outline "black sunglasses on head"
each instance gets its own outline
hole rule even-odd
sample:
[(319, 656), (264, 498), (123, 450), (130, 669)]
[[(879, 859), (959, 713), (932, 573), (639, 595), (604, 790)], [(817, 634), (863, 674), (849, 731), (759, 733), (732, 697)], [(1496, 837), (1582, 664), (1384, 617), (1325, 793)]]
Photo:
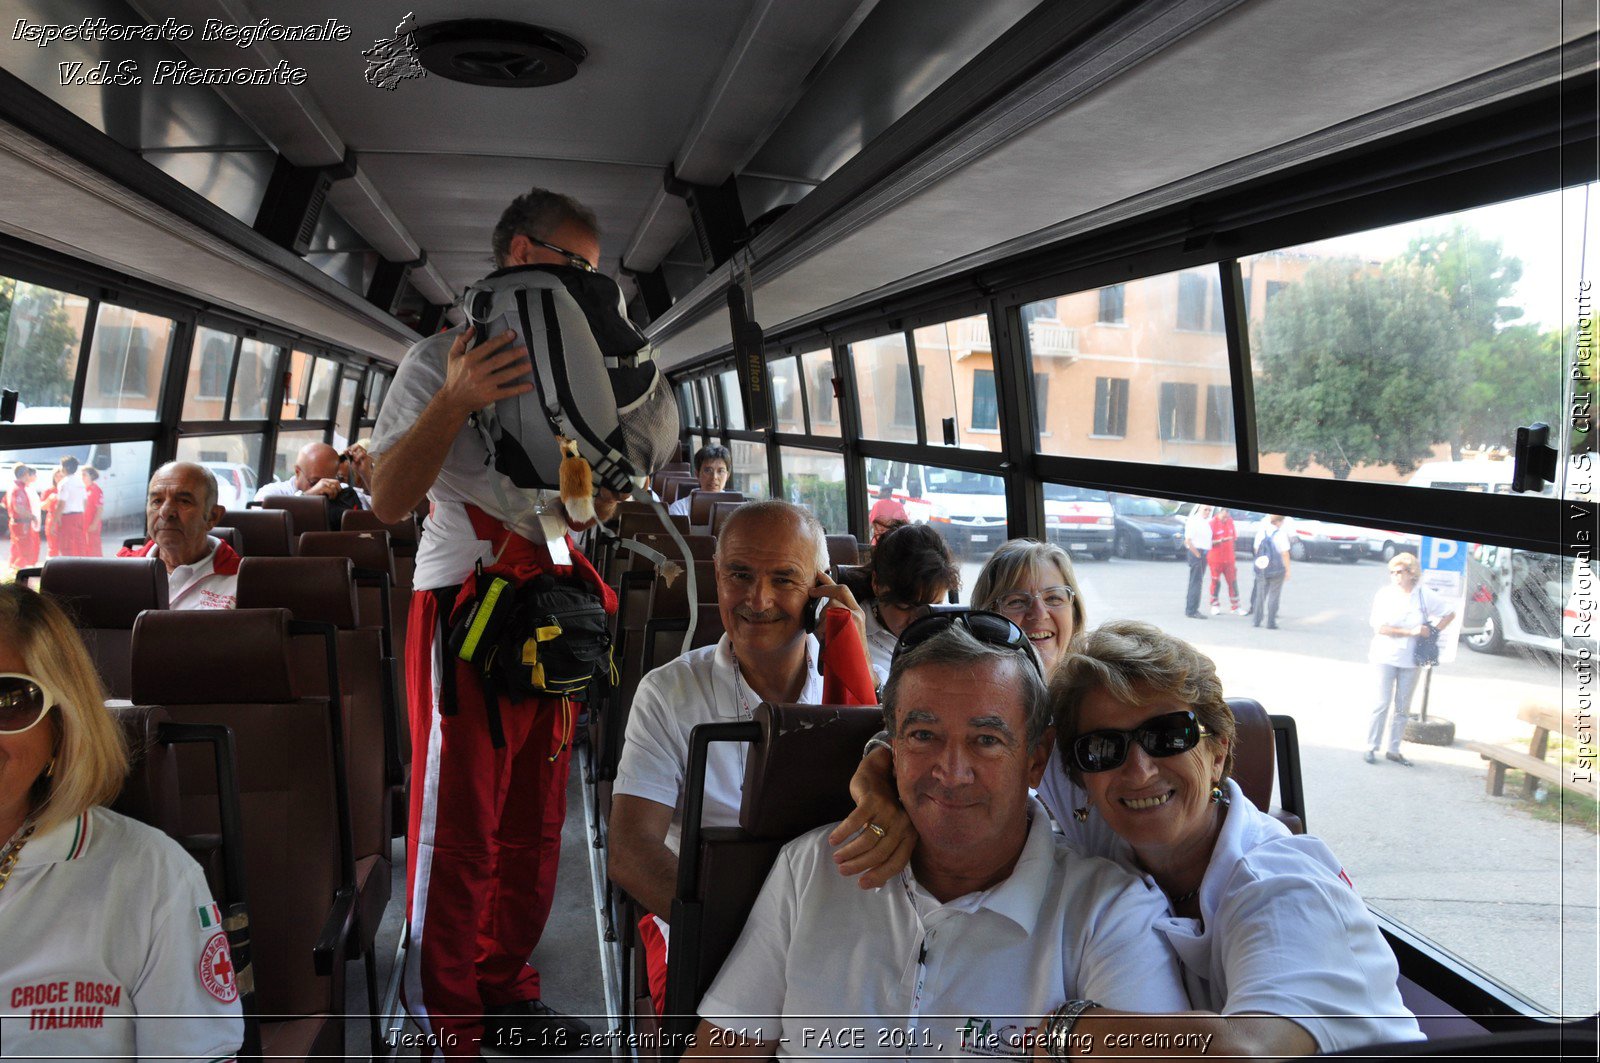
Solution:
[(1025, 633), (1017, 624), (1000, 614), (983, 610), (959, 609), (944, 609), (915, 620), (903, 630), (891, 657), (891, 664), (912, 648), (923, 643), (957, 623), (966, 629), (977, 640), (986, 644), (1008, 648), (1018, 652), (1027, 658), (1043, 678), (1042, 666)]
[(1163, 758), (1182, 753), (1194, 748), (1206, 731), (1192, 711), (1184, 710), (1152, 717), (1131, 730), (1103, 729), (1084, 733), (1073, 741), (1071, 751), (1074, 763), (1083, 773), (1095, 773), (1114, 769), (1124, 764), (1132, 743), (1136, 742), (1150, 757)]

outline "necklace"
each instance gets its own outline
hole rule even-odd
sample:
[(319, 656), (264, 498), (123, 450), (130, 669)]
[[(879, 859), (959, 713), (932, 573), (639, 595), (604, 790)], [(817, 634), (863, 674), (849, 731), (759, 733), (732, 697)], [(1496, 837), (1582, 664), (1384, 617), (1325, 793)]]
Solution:
[(34, 833), (36, 825), (30, 822), (0, 855), (0, 890), (4, 889), (19, 858), (21, 850)]
[(1169, 898), (1174, 908), (1187, 902), (1193, 899), (1198, 895), (1199, 886), (1181, 895)]

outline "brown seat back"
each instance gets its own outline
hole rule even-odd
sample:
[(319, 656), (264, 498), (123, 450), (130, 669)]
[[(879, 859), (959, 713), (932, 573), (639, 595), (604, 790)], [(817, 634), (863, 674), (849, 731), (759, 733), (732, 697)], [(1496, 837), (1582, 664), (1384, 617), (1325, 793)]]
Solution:
[[(878, 708), (761, 704), (754, 712), (754, 725), (713, 725), (696, 728), (692, 742), (701, 741), (701, 732), (754, 733), (746, 765), (739, 828), (700, 828), (698, 815), (685, 813), (682, 853), (695, 853), (697, 865), (688, 876), (680, 872), (668, 966), (667, 1011), (692, 1012), (734, 945), (782, 844), (811, 829), (844, 817), (852, 808), (848, 781), (858, 765), (865, 742), (882, 727), (882, 714)], [(687, 808), (699, 808), (688, 788), (703, 790), (705, 778), (691, 774), (685, 779)], [(690, 892), (682, 892), (687, 878)]]
[(664, 484), (664, 490), (659, 494), (663, 503), (670, 506), (680, 498), (688, 495), (699, 488), (699, 481), (697, 477), (691, 476), (684, 477), (672, 477), (667, 479)]
[(166, 711), (158, 706), (138, 705), (120, 701), (109, 701), (106, 706), (108, 712), (122, 729), (129, 755), (129, 773), (116, 799), (111, 805), (113, 810), (173, 835), (182, 833), (176, 750), (159, 742), (159, 727), (168, 717)]
[(719, 536), (728, 519), (737, 508), (742, 505), (744, 501), (717, 501), (713, 504), (709, 527), (709, 531), (712, 536)]
[(289, 513), (281, 509), (249, 509), (245, 510), (226, 510), (218, 525), (234, 529), (239, 545), (236, 549), (242, 556), (290, 556), (294, 553), (292, 523)]
[(714, 506), (721, 503), (742, 503), (745, 499), (743, 493), (732, 491), (711, 492), (700, 491), (691, 496), (690, 517), (691, 528), (708, 528), (711, 523)]
[(273, 495), (262, 500), (262, 508), (286, 511), (290, 515), (293, 534), (297, 536), (310, 532), (325, 532), (331, 529), (329, 507), (326, 499), (318, 495)]
[[(337, 964), (331, 976), (316, 974), (312, 947), (322, 932), (337, 892), (352, 885), (342, 866), (346, 857), (340, 827), (345, 798), (338, 785), (334, 759), (336, 723), (326, 698), (298, 697), (291, 666), (288, 610), (243, 609), (230, 611), (153, 611), (142, 614), (134, 630), (133, 697), (138, 703), (162, 706), (175, 722), (222, 723), (234, 731), (252, 931), (253, 958), (260, 1011), (267, 1016), (342, 1012), (342, 981)], [(217, 782), (210, 753), (199, 746), (176, 749), (184, 831), (192, 834), (217, 832)]]
[(110, 698), (130, 697), (132, 632), (137, 616), (145, 610), (169, 608), (169, 582), (164, 564), (155, 558), (97, 558), (59, 557), (45, 561), (39, 589), (62, 604), (75, 621)]
[(361, 610), (360, 626), (381, 626), (392, 631), (392, 619), (383, 610), (383, 593), (380, 587), (362, 582), (361, 573), (374, 573), (387, 576), (391, 590), (396, 580), (394, 560), (386, 531), (362, 531), (358, 532), (317, 532), (301, 534), (298, 541), (299, 556), (350, 558), (355, 564), (359, 586), (358, 598)]
[(1274, 799), (1275, 785), (1278, 781), (1277, 748), (1273, 722), (1259, 702), (1253, 699), (1233, 697), (1225, 699), (1235, 718), (1234, 761), (1230, 774), (1245, 795), (1257, 808), (1279, 819), (1295, 833), (1304, 833), (1304, 828), (1299, 817), (1276, 806)]
[(853, 534), (831, 534), (826, 536), (830, 564), (834, 566), (852, 566), (860, 563), (860, 551), (858, 542)]
[(234, 552), (243, 556), (243, 552), (241, 548), (241, 537), (233, 527), (219, 525), (212, 528), (208, 534), (228, 544)]

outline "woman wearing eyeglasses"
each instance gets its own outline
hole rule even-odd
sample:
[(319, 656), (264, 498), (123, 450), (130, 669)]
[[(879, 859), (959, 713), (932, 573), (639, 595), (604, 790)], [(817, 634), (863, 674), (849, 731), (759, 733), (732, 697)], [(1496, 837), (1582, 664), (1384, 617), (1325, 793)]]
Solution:
[[(1046, 681), (1073, 637), (1086, 624), (1086, 613), (1068, 552), (1058, 546), (1026, 538), (1010, 540), (997, 549), (980, 572), (972, 592), (974, 608), (998, 613), (1019, 627), (1040, 659)], [(850, 784), (857, 808), (832, 834), (836, 863), (844, 876), (860, 875), (863, 888), (881, 886), (900, 871), (909, 860), (917, 840), (916, 830), (899, 802), (892, 774), (892, 759), (887, 748), (869, 748)], [(1052, 803), (1066, 785), (1058, 754), (1053, 753), (1038, 794), (1053, 813), (1061, 802)]]
[(1145, 623), (1116, 620), (1086, 634), (1059, 665), (1050, 687), (1058, 742), (1080, 802), (1073, 809), (1053, 808), (1070, 839), (1091, 855), (1110, 857), (1165, 893), (1172, 916), (1156, 923), (1180, 959), (1191, 1004), (1211, 1017), (1161, 1018), (1083, 1010), (1074, 1029), (1087, 1037), (1165, 1029), (1213, 1034), (1207, 1053), (1281, 1057), (1422, 1037), (1397, 990), (1398, 966), (1371, 914), (1329, 848), (1315, 837), (1291, 835), (1282, 824), (1257, 809), (1229, 776), (1236, 727), (1212, 661), (1187, 643)]
[(99, 680), (76, 632), (58, 607), (33, 591), (0, 584), (0, 840), (0, 1041), (5, 1055), (101, 1059), (160, 1057), (213, 1060), (233, 1057), (243, 1039), (237, 985), (215, 907), (198, 864), (166, 835), (102, 807), (117, 795), (128, 767), (120, 730), (105, 710)]
[(1389, 583), (1378, 590), (1369, 616), (1374, 635), (1369, 647), (1369, 661), (1377, 667), (1377, 700), (1370, 715), (1365, 762), (1376, 764), (1378, 750), (1383, 747), (1386, 760), (1408, 767), (1414, 766), (1400, 751), (1410, 704), (1424, 659), (1418, 653), (1425, 638), (1433, 655), (1426, 663), (1437, 662), (1437, 650), (1431, 639), (1454, 620), (1454, 614), (1444, 598), (1420, 585), (1421, 567), (1418, 558), (1410, 552), (1397, 553), (1388, 563)]
[(950, 592), (960, 590), (960, 572), (943, 537), (927, 524), (908, 524), (895, 528), (877, 540), (867, 565), (841, 573), (840, 582), (849, 587), (865, 611), (866, 644), (877, 687), (887, 680), (892, 654), (900, 635), (910, 623), (927, 612), (929, 606), (946, 601)]

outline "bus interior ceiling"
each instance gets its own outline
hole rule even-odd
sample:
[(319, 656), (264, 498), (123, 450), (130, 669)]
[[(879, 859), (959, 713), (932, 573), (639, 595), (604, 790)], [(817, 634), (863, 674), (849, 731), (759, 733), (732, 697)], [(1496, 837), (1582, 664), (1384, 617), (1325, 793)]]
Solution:
[[(282, 473), (286, 446), (367, 435), (392, 368), (419, 337), (461, 320), (460, 293), (493, 268), (489, 232), (506, 203), (536, 185), (572, 194), (599, 217), (602, 271), (614, 277), (680, 395), (687, 441), (749, 444), (748, 494), (794, 495), (785, 461), (839, 463), (843, 485), (828, 527), (867, 538), (868, 489), (944, 486), (975, 509), (967, 524), (940, 517), (965, 555), (967, 587), (993, 536), (1046, 535), (1105, 490), (1355, 523), (1405, 543), (1425, 534), (1550, 554), (1577, 552), (1559, 517), (1563, 501), (1267, 471), (1258, 453), (1249, 366), (1238, 363), (1248, 299), (1236, 261), (1303, 242), (1596, 181), (1597, 28), (1594, 4), (1568, 0), (1418, 2), (1263, 0), (694, 0), (312, 2), (295, 0), (7, 0), (0, 44), (0, 275), (177, 320), (174, 343), (141, 417), (95, 416), (87, 328), (71, 386), (0, 432), (3, 457), (89, 446), (135, 448), (137, 471), (106, 481), (125, 493), (193, 441), (246, 433), (255, 449), (205, 456), (240, 492)], [(1222, 457), (1207, 464), (1044, 447), (1023, 313), (1031, 302), (1201, 266), (1221, 276), (1211, 331), (1221, 353)], [(862, 433), (858, 375), (818, 390), (855, 345), (959, 319), (980, 318), (993, 356), (986, 425), (968, 409), (942, 426), (918, 376), (901, 433)], [(726, 291), (744, 284), (774, 360), (787, 357), (799, 389), (794, 425), (756, 432), (738, 407)], [(490, 79), (574, 63), (572, 78), (543, 86), (472, 84), (403, 64), (413, 46), (443, 57), (453, 42), (440, 27), (466, 18), (521, 23), (559, 35), (478, 52), (477, 76)], [(184, 400), (205, 377), (192, 337), (208, 328), (231, 336), (237, 363), (251, 338), (283, 350), (259, 397), (196, 414)], [(1405, 938), (1405, 958), (1447, 1006), (1509, 1014), (1539, 1009), (1422, 939)], [(98, 21), (191, 29), (182, 39), (109, 41), (45, 32)], [(1109, 507), (1092, 555), (1124, 554)], [(1562, 654), (1559, 617), (1522, 642)], [(333, 39), (291, 40), (272, 28), (328, 26)], [(987, 433), (983, 443), (939, 447), (940, 430)], [(1042, 482), (1073, 483), (1088, 494), (1051, 498)], [(224, 370), (208, 389), (227, 395), (238, 372)], [(1576, 515), (1594, 524), (1593, 500), (1577, 500)], [(1116, 407), (1108, 389), (1092, 419)], [(309, 358), (290, 376), (290, 349)], [(1119, 434), (1096, 418), (1096, 438)]]

